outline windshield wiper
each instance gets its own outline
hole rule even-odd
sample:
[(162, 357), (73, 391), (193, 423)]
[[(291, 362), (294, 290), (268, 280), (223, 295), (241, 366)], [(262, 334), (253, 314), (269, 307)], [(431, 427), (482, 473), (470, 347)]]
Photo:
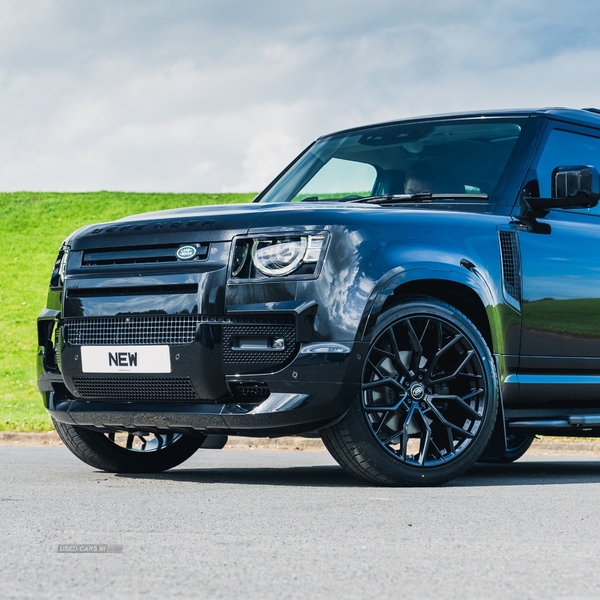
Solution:
[(488, 200), (489, 196), (485, 194), (447, 193), (435, 194), (427, 192), (412, 194), (399, 194), (377, 195), (353, 199), (346, 201), (349, 203), (362, 203), (385, 204), (390, 204), (406, 202), (432, 202), (439, 199), (474, 200)]

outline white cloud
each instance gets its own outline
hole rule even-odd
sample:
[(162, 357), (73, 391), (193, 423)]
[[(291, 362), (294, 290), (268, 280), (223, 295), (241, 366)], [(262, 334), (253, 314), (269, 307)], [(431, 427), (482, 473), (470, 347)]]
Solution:
[(223, 191), (236, 191), (259, 190), (263, 188), (284, 168), (291, 158), (298, 154), (302, 148), (297, 140), (282, 129), (274, 129), (259, 132), (251, 139), (245, 156), (242, 162), (243, 176), (241, 183), (233, 186), (223, 185)]
[(504, 0), (429, 0), (417, 3), (409, 0), (331, 0), (327, 2), (264, 0), (248, 3), (241, 0), (102, 0), (0, 0), (3, 18), (0, 22), (0, 189), (75, 190), (112, 189), (147, 191), (257, 191), (316, 136), (341, 128), (420, 114), (492, 108), (554, 105), (593, 106), (600, 95), (600, 47), (595, 30), (600, 7), (581, 0), (573, 0), (566, 11), (560, 1)]

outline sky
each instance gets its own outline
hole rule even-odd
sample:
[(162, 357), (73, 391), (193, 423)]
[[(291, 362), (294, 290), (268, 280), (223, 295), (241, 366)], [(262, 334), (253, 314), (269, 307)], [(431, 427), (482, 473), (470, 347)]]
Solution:
[(600, 105), (600, 3), (578, 0), (320, 0), (0, 0), (0, 191), (85, 191), (194, 192), (259, 191), (305, 147), (320, 135), (345, 128), (413, 116), (472, 110), (561, 106), (577, 108)]

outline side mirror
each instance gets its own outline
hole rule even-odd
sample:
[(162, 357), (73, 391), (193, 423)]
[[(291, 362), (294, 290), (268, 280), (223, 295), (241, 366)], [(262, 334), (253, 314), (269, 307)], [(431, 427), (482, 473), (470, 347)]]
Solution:
[(561, 166), (554, 169), (552, 173), (552, 198), (525, 198), (526, 203), (533, 209), (544, 210), (555, 208), (572, 208), (577, 207), (590, 208), (597, 205), (600, 198), (600, 174), (594, 166), (577, 166)]
[(552, 175), (552, 198), (564, 198), (569, 200), (569, 206), (579, 206), (590, 207), (596, 205), (600, 199), (600, 176), (597, 170), (592, 166), (567, 166), (554, 169)]

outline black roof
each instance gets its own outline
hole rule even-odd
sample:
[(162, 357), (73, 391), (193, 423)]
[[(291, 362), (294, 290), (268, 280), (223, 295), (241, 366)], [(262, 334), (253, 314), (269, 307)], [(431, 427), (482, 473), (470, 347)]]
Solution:
[(493, 110), (476, 111), (440, 114), (412, 117), (390, 121), (370, 124), (346, 129), (334, 132), (322, 137), (361, 130), (367, 128), (413, 122), (419, 122), (431, 120), (476, 118), (480, 117), (545, 116), (557, 120), (600, 128), (600, 109), (591, 108), (577, 109), (558, 107), (547, 107), (534, 109), (515, 109)]

